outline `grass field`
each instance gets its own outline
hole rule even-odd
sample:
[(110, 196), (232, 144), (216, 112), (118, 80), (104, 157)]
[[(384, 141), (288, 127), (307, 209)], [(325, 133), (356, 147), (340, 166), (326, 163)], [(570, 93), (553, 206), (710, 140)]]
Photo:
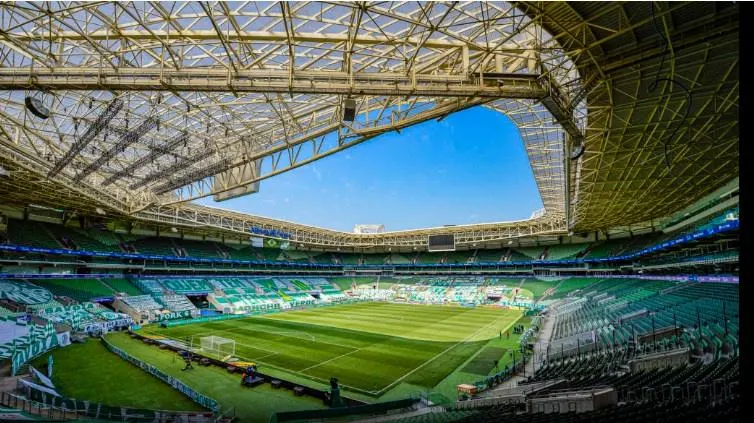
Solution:
[[(121, 359), (106, 349), (100, 340), (93, 338), (82, 344), (74, 344), (51, 352), (54, 361), (52, 379), (62, 394), (69, 398), (81, 399), (109, 405), (154, 409), (185, 411), (194, 411), (203, 410), (200, 406), (166, 384), (158, 380), (137, 367)], [(33, 366), (46, 374), (48, 353), (32, 362)]]
[(347, 389), (377, 397), (401, 383), (427, 389), (431, 389), (516, 321), (522, 316), (519, 311), (491, 308), (465, 308), (457, 306), (410, 305), (383, 303), (360, 303), (297, 311), (236, 320), (205, 323), (168, 328), (146, 327), (141, 331), (177, 339), (211, 335), (220, 336), (236, 340), (236, 357), (257, 362), (262, 372), (271, 368), (322, 383), (335, 375)]
[[(273, 412), (326, 408), (321, 400), (307, 396), (296, 397), (290, 390), (272, 388), (268, 383), (252, 388), (243, 388), (239, 387), (240, 375), (228, 373), (225, 369), (214, 366), (196, 366), (192, 371), (181, 371), (183, 364), (177, 354), (151, 346), (130, 338), (125, 332), (107, 334), (108, 341), (142, 361), (154, 366), (169, 375), (177, 378), (195, 390), (218, 401), (222, 411), (236, 416), (239, 422), (260, 423), (268, 423)], [(183, 396), (155, 378), (132, 366), (151, 380), (130, 389), (147, 391), (143, 387), (149, 388), (150, 384), (160, 384), (167, 387), (176, 395)], [(141, 401), (150, 401), (142, 395), (133, 395), (131, 404), (142, 405)], [(109, 351), (104, 351), (105, 359), (116, 361), (122, 360)], [(87, 379), (78, 378), (74, 374), (70, 384), (87, 384)], [(90, 385), (92, 390), (104, 388), (100, 385)]]

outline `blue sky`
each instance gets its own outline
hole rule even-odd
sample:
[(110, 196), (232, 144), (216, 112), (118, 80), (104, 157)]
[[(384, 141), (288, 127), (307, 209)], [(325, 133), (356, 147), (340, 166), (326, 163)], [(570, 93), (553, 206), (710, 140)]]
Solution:
[(259, 193), (218, 203), (209, 198), (201, 199), (199, 203), (248, 213), (350, 232), (355, 224), (370, 223), (384, 224), (387, 230), (399, 230), (455, 224), (480, 223), (524, 219), (542, 205), (522, 141), (514, 124), (503, 114), (479, 106), (449, 116), (439, 123), (433, 120), (396, 132), (385, 134), (341, 152), (261, 182)]

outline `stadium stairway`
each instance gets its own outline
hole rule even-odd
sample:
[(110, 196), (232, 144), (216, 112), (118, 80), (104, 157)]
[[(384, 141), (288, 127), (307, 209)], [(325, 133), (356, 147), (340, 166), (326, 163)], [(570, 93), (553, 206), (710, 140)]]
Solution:
[(498, 392), (512, 389), (517, 387), (520, 382), (524, 382), (528, 379), (523, 375), (532, 376), (543, 364), (543, 360), (542, 353), (547, 350), (547, 345), (549, 344), (554, 328), (555, 318), (548, 316), (543, 318), (535, 343), (534, 351), (537, 356), (536, 359), (529, 359), (526, 364), (525, 371), (515, 375), (508, 380), (493, 388), (487, 396), (495, 396), (494, 392)]

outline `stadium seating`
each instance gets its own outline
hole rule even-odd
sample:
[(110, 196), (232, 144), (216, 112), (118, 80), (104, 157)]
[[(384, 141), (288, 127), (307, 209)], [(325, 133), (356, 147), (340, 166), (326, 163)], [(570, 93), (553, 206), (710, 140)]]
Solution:
[(168, 310), (176, 312), (181, 311), (195, 311), (198, 309), (194, 305), (186, 296), (182, 295), (165, 295), (159, 298), (160, 301)]
[(13, 244), (46, 248), (61, 248), (61, 245), (45, 231), (41, 223), (30, 221), (24, 221), (13, 219), (8, 219), (8, 238)]
[(504, 254), (504, 260), (502, 261), (511, 262), (529, 261), (537, 257), (539, 252), (540, 254), (542, 250), (541, 248), (527, 249), (526, 252), (534, 256), (530, 256), (521, 252), (517, 249), (509, 248)]
[(132, 308), (138, 311), (147, 311), (158, 310), (163, 307), (158, 303), (149, 295), (141, 295), (139, 296), (133, 296), (123, 297), (122, 301)]
[[(581, 295), (587, 300), (576, 308), (558, 315), (552, 338), (557, 346), (563, 343), (572, 350), (578, 336), (593, 332), (597, 338), (593, 341), (605, 345), (617, 344), (625, 348), (631, 338), (651, 333), (655, 329), (679, 327), (686, 329), (682, 338), (672, 340), (692, 347), (696, 355), (707, 353), (719, 356), (726, 350), (737, 349), (738, 313), (738, 288), (736, 284), (698, 283), (681, 284), (661, 281), (643, 281), (628, 279), (611, 279), (589, 286)], [(637, 350), (642, 351), (652, 346), (638, 345)], [(568, 307), (568, 303), (563, 303), (558, 307)], [(584, 343), (584, 337), (578, 338)]]
[(505, 250), (477, 250), (476, 258), (476, 262), (484, 263), (485, 262), (490, 262), (495, 263), (499, 262), (504, 261), (505, 254)]
[(585, 250), (588, 244), (563, 244), (559, 245), (548, 246), (548, 254), (546, 258), (548, 260), (554, 260), (571, 259), (575, 258), (584, 250)]
[(56, 295), (69, 297), (81, 302), (85, 302), (98, 297), (111, 297), (115, 294), (110, 288), (105, 285), (98, 279), (39, 279), (32, 281), (35, 285), (43, 287), (47, 289)]
[(149, 237), (151, 238), (143, 238), (132, 241), (130, 243), (136, 250), (140, 254), (152, 255), (175, 256), (179, 256), (176, 251), (176, 246), (172, 238)]
[(158, 295), (163, 295), (165, 290), (158, 280), (149, 278), (135, 278), (130, 280), (132, 284), (138, 288), (141, 292), (149, 294)]
[[(84, 229), (74, 226), (9, 219), (7, 239), (10, 244), (82, 251), (124, 252), (171, 257), (183, 257), (209, 259), (235, 259), (261, 261), (280, 261), (296, 263), (359, 265), (389, 265), (402, 266), (414, 264), (477, 264), (549, 260), (592, 259), (625, 254), (638, 251), (676, 237), (683, 233), (712, 227), (737, 216), (738, 208), (734, 207), (674, 234), (654, 233), (587, 244), (563, 244), (544, 246), (518, 247), (491, 250), (481, 249), (447, 252), (418, 252), (405, 254), (393, 253), (315, 253), (306, 251), (251, 247), (247, 245), (229, 244), (172, 237), (148, 237), (111, 232), (95, 228)], [(737, 262), (738, 258), (735, 251), (722, 251), (718, 253), (706, 253), (692, 258), (670, 254), (665, 256), (652, 256), (642, 259), (642, 265), (656, 266), (681, 262), (691, 265)], [(168, 261), (167, 266), (194, 269), (214, 269), (224, 264), (202, 263), (188, 263), (172, 264)], [(96, 258), (106, 264), (113, 261)]]
[(178, 293), (207, 293), (212, 291), (212, 287), (206, 280), (197, 278), (177, 278), (173, 279), (160, 279), (159, 282), (165, 289)]
[(658, 422), (709, 422), (713, 421), (724, 422), (738, 421), (739, 407), (739, 401), (738, 397), (719, 402), (697, 401), (688, 403), (683, 401), (656, 401), (634, 402), (581, 413), (570, 412), (550, 413), (516, 413), (512, 411), (510, 406), (495, 406), (454, 421), (458, 423), (478, 423), (499, 422), (503, 421), (513, 423), (538, 423), (542, 422), (565, 423), (609, 422), (619, 423)]
[(225, 258), (222, 254), (222, 250), (220, 250), (215, 242), (206, 241), (188, 240), (184, 239), (182, 240), (176, 240), (175, 243), (181, 248), (186, 251), (188, 257), (193, 257), (215, 259)]
[(402, 254), (390, 254), (387, 259), (387, 263), (390, 264), (409, 264), (411, 261), (408, 257)]
[(250, 248), (249, 249), (253, 255), (251, 258), (253, 260), (265, 260), (274, 261), (283, 259), (281, 252), (281, 250), (272, 248)]
[(310, 257), (308, 253), (304, 251), (298, 251), (294, 250), (288, 251), (282, 250), (281, 253), (285, 261), (293, 261), (308, 262), (310, 261)]
[(118, 278), (108, 278), (101, 280), (103, 284), (109, 287), (116, 293), (124, 293), (128, 295), (142, 295), (143, 293), (134, 285), (126, 279)]
[[(544, 247), (519, 247), (514, 249), (518, 253), (526, 257), (522, 260), (542, 260), (542, 255), (544, 251)], [(510, 261), (520, 261), (516, 259)]]
[(85, 234), (87, 233), (82, 233), (80, 228), (70, 227), (55, 224), (45, 223), (39, 223), (46, 231), (54, 236), (59, 242), (64, 243), (62, 240), (66, 240), (72, 243), (71, 247), (75, 247), (72, 249), (91, 251), (108, 251), (110, 248)]
[(116, 233), (106, 230), (102, 230), (94, 228), (85, 229), (79, 228), (71, 228), (76, 231), (100, 244), (103, 248), (103, 250), (112, 251), (120, 251), (119, 247), (122, 242)]

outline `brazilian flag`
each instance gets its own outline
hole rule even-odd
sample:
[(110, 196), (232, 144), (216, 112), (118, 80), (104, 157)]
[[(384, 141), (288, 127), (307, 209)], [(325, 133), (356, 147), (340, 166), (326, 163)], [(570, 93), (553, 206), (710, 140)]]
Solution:
[(265, 238), (264, 241), (264, 247), (267, 248), (279, 248), (279, 244), (278, 240), (270, 238)]

